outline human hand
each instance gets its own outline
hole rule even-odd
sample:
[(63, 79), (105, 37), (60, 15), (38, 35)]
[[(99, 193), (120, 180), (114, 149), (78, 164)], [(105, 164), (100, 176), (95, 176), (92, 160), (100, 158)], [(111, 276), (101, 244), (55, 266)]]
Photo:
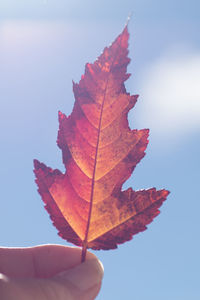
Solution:
[(96, 257), (92, 253), (88, 252), (84, 263), (80, 263), (81, 257), (81, 249), (72, 247), (68, 247), (56, 245), (45, 245), (41, 246), (26, 248), (0, 248), (0, 300), (94, 300), (100, 290), (103, 273), (103, 269), (101, 264)]

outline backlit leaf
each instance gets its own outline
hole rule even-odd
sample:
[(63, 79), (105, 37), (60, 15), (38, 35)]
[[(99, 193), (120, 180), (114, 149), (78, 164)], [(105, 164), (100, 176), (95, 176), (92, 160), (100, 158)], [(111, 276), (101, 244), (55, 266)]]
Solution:
[(78, 84), (74, 83), (73, 88), (75, 99), (74, 107), (70, 116), (66, 117), (63, 113), (59, 112), (59, 129), (57, 142), (62, 152), (63, 160), (66, 170), (65, 175), (58, 170), (54, 170), (35, 160), (35, 172), (37, 185), (48, 212), (61, 237), (83, 248), (82, 260), (85, 260), (86, 248), (99, 249), (114, 249), (119, 244), (131, 239), (133, 235), (146, 229), (146, 225), (150, 223), (159, 213), (158, 209), (166, 198), (169, 192), (163, 189), (157, 191), (154, 187), (147, 190), (134, 191), (130, 188), (122, 192), (122, 185), (131, 175), (135, 167), (144, 156), (148, 141), (148, 129), (136, 130), (131, 130), (128, 125), (127, 114), (134, 106), (139, 96), (127, 94), (124, 83), (130, 76), (127, 72), (127, 66), (130, 61), (128, 57), (128, 42), (129, 34), (126, 27), (109, 48), (105, 48), (100, 57), (92, 64), (86, 63), (85, 72)]

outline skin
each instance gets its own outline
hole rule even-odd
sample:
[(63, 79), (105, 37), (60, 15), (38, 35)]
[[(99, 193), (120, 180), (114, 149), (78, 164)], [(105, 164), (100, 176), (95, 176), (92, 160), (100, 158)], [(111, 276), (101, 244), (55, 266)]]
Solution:
[(86, 261), (81, 264), (81, 249), (73, 247), (69, 247), (56, 245), (44, 245), (27, 248), (0, 248), (0, 294), (2, 300), (60, 300), (91, 300), (95, 299), (100, 289), (103, 275), (103, 269), (101, 264), (96, 257), (96, 256), (89, 252), (87, 252)]

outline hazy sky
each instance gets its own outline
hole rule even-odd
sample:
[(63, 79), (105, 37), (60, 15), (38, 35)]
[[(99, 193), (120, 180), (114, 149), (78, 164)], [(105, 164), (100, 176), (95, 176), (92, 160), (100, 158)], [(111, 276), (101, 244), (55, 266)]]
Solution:
[(129, 115), (129, 120), (132, 128), (150, 128), (150, 140), (146, 155), (125, 185), (138, 189), (152, 187), (169, 189), (172, 193), (161, 209), (161, 213), (144, 233), (139, 234), (131, 241), (112, 251), (99, 251), (95, 253), (103, 262), (105, 269), (104, 283), (98, 300), (122, 299), (149, 300), (200, 300), (199, 280), (200, 276), (200, 241), (199, 237), (200, 223), (199, 213), (200, 209), (199, 188), (200, 170), (200, 86), (199, 82), (200, 76), (200, 1), (186, 1), (122, 0), (117, 1), (43, 0), (0, 0), (0, 144), (1, 148), (0, 165), (1, 194), (0, 225), (1, 245), (6, 246), (28, 246), (47, 243), (67, 244), (57, 234), (43, 206), (34, 181), (32, 159), (37, 158), (52, 167), (64, 171), (60, 151), (56, 145), (58, 125), (57, 116), (58, 109), (69, 115), (73, 106), (72, 80), (79, 81), (86, 62), (93, 62), (100, 54), (105, 46), (109, 45), (121, 31), (130, 12), (134, 13), (129, 25), (130, 39), (129, 54), (131, 61), (128, 70), (132, 75), (126, 84), (128, 92), (140, 95), (137, 105)]

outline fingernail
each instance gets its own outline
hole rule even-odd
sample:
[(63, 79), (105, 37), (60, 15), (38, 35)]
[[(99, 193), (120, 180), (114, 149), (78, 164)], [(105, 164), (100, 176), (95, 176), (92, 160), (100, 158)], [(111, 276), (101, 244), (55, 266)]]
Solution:
[(102, 263), (99, 260), (93, 259), (84, 262), (75, 267), (63, 272), (56, 275), (56, 278), (61, 278), (70, 282), (77, 288), (81, 291), (85, 291), (100, 283), (102, 280), (103, 275), (104, 271)]

